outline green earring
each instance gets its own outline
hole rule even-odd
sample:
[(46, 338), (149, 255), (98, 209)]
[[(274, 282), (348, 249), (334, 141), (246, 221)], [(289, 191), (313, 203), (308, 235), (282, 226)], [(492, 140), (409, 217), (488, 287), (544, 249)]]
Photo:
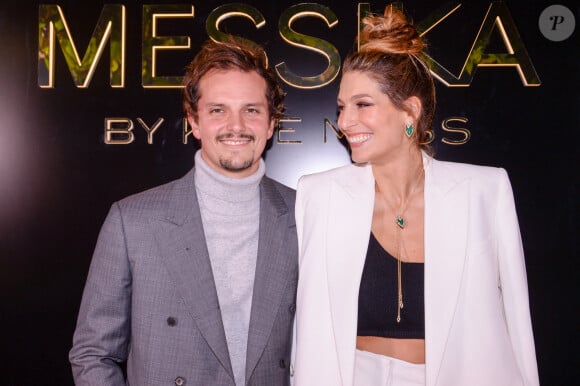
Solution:
[(409, 139), (411, 137), (415, 129), (413, 124), (411, 123), (406, 125), (405, 126), (405, 133)]

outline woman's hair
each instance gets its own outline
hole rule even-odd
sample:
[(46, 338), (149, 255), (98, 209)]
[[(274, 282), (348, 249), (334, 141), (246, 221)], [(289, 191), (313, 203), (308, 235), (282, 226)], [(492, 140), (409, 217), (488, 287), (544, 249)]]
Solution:
[(430, 131), (435, 108), (435, 88), (432, 76), (426, 63), (419, 57), (426, 45), (414, 26), (407, 19), (402, 11), (388, 4), (383, 15), (372, 15), (364, 18), (360, 39), (362, 43), (358, 52), (354, 52), (348, 55), (343, 64), (343, 73), (351, 71), (361, 71), (376, 81), (382, 92), (388, 96), (397, 109), (411, 111), (404, 103), (409, 97), (416, 96), (421, 101), (422, 109), (416, 125), (414, 138), (418, 145), (430, 151), (427, 143), (430, 137)]
[(183, 80), (183, 105), (185, 112), (197, 121), (198, 117), (198, 102), (201, 96), (199, 92), (199, 84), (202, 77), (212, 70), (229, 70), (233, 69), (245, 72), (255, 71), (266, 81), (266, 98), (268, 102), (269, 116), (277, 121), (284, 115), (284, 100), (285, 94), (277, 81), (276, 75), (268, 65), (266, 53), (260, 45), (248, 43), (242, 40), (237, 40), (230, 36), (229, 40), (217, 42), (208, 39), (203, 45), (200, 50), (186, 68)]

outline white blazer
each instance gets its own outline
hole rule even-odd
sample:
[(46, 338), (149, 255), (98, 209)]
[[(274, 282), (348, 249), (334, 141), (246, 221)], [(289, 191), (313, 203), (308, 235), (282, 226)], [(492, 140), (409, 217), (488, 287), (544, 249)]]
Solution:
[[(424, 195), (425, 297), (426, 386), (530, 386), (539, 384), (529, 306), (525, 262), (511, 185), (504, 169), (438, 161), (424, 155), (425, 183)], [(293, 383), (297, 386), (349, 386), (353, 385), (357, 327), (358, 292), (370, 235), (374, 198), (374, 179), (370, 165), (348, 165), (334, 170), (302, 177), (297, 187), (296, 218), (300, 258), (293, 360)]]

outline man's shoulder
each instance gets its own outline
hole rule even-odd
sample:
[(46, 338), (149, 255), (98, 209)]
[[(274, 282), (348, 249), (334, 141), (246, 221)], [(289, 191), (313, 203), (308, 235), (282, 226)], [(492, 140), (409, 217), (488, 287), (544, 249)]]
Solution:
[(265, 186), (269, 185), (281, 194), (286, 197), (291, 197), (295, 196), (295, 190), (270, 177), (266, 176), (264, 176), (262, 180), (262, 184)]
[(168, 205), (174, 205), (181, 201), (185, 202), (190, 196), (196, 192), (193, 183), (193, 170), (182, 177), (137, 193), (132, 194), (116, 202), (124, 211), (133, 211), (131, 210), (141, 211), (143, 214), (155, 212), (166, 209)]
[(284, 208), (292, 212), (294, 209), (296, 194), (295, 190), (267, 176), (262, 177), (261, 185), (262, 191), (269, 202), (273, 203), (275, 206), (279, 206), (275, 203), (283, 203), (279, 208)]

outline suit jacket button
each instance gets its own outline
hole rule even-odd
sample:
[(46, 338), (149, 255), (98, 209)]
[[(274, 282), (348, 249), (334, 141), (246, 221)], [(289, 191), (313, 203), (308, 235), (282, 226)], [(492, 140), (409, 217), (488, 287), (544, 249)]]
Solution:
[(294, 304), (293, 304), (289, 306), (289, 312), (292, 314), (294, 314), (296, 309), (296, 305)]
[(185, 383), (185, 378), (184, 378), (180, 376), (178, 376), (175, 380), (174, 382), (176, 386), (183, 386)]
[(286, 368), (285, 360), (284, 359), (280, 359), (279, 364), (280, 368), (284, 368), (282, 369)]
[(173, 317), (168, 317), (166, 321), (168, 326), (174, 327), (173, 326), (177, 325), (177, 319)]

